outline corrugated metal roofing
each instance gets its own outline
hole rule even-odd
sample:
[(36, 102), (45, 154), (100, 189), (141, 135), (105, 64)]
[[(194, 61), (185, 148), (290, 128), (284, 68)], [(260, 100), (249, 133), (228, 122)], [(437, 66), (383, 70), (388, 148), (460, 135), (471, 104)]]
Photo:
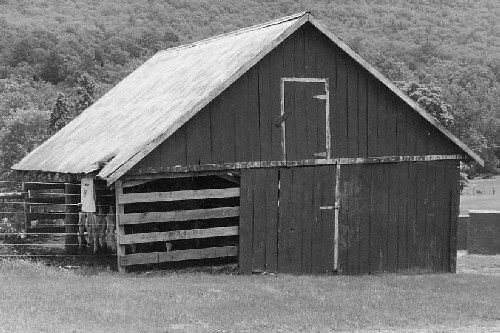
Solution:
[(329, 37), (335, 43), (380, 80), (453, 141), (473, 159), (480, 160), (467, 146), (447, 131), (428, 114), (339, 39), (306, 12), (191, 44), (170, 49), (158, 53), (122, 81), (78, 117), (15, 165), (12, 169), (70, 173), (87, 173), (100, 170), (98, 176), (111, 182), (119, 178), (148, 153), (163, 141), (283, 40), (306, 22), (310, 22)]

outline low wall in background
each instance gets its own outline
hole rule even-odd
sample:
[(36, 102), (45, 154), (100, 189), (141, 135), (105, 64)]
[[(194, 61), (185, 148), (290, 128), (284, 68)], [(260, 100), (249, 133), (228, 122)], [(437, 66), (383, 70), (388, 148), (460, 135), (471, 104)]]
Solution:
[(457, 231), (457, 249), (460, 250), (467, 250), (468, 232), (469, 220), (469, 216), (467, 215), (460, 215), (459, 217)]
[(500, 211), (487, 211), (471, 210), (469, 213), (467, 245), (468, 254), (500, 254)]

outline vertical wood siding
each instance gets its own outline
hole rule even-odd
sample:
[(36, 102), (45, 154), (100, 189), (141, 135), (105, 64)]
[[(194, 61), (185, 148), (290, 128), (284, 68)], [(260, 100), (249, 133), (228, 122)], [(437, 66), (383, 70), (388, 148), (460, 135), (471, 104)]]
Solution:
[[(454, 272), (456, 268), (456, 230), (458, 215), (458, 197), (459, 161), (436, 161), (430, 162), (359, 165), (342, 165), (340, 175), (340, 193), (338, 267), (338, 274), (354, 275), (381, 272)], [(240, 223), (240, 269), (242, 273), (260, 272), (305, 273), (331, 273), (333, 268), (334, 248), (334, 210), (319, 208), (332, 205), (335, 200), (335, 166), (330, 166), (309, 167), (250, 169), (242, 169)]]
[[(328, 78), (330, 89), (330, 121), (332, 157), (353, 157), (439, 154), (460, 154), (460, 149), (402, 101), (313, 27), (305, 24), (271, 52), (132, 169), (129, 174), (146, 172), (168, 166), (243, 161), (266, 161), (281, 160), (281, 128), (275, 124), (280, 115), (280, 77), (307, 77)], [(293, 97), (292, 106), (296, 111), (292, 115), (307, 124), (315, 123), (322, 106), (309, 96), (320, 85), (313, 85), (304, 90), (299, 89)], [(307, 132), (299, 142), (295, 142), (297, 149), (294, 159), (311, 159), (311, 149), (324, 134), (322, 127), (312, 130), (310, 124), (300, 129)], [(317, 107), (318, 113), (299, 113), (302, 109)], [(289, 137), (291, 143), (295, 138)]]
[(241, 173), (240, 229), (239, 227), (240, 242), (239, 263), (241, 273), (261, 272), (304, 273), (331, 273), (334, 267), (334, 209), (319, 209), (323, 206), (334, 206), (335, 166), (321, 166), (319, 167), (260, 169), (244, 169)]
[(436, 161), (421, 163), (403, 163), (372, 165), (342, 165), (341, 170), (339, 268), (342, 274), (361, 274), (371, 272), (423, 271), (432, 272), (454, 272), (456, 268), (456, 231), (458, 215), (459, 171), (459, 161)]

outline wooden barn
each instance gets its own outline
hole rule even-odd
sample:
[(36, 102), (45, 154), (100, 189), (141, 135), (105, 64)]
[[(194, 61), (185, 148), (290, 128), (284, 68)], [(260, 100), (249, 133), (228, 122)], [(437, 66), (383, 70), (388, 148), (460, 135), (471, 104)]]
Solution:
[(69, 124), (13, 167), (17, 170), (50, 177), (78, 180), (85, 176), (107, 184), (115, 193), (116, 217), (119, 266), (237, 256), (241, 272), (325, 273), (354, 274), (407, 271), (454, 272), (456, 264), (456, 238), (459, 198), (459, 161), (481, 159), (307, 12), (160, 52), (147, 61)]

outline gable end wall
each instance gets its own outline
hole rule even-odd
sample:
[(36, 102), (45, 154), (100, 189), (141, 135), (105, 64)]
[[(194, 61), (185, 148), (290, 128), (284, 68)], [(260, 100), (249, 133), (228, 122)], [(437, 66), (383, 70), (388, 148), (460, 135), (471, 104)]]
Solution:
[[(285, 40), (233, 84), (130, 170), (127, 174), (148, 173), (165, 167), (219, 163), (262, 161), (281, 161), (281, 128), (274, 125), (280, 116), (280, 78), (285, 77), (316, 77), (329, 79), (330, 97), (331, 157), (367, 157), (386, 156), (460, 154), (461, 150), (422, 117), (310, 24), (306, 24)], [(309, 134), (307, 142), (301, 143), (307, 148), (316, 137)], [(304, 154), (303, 159), (311, 159), (310, 154)]]

